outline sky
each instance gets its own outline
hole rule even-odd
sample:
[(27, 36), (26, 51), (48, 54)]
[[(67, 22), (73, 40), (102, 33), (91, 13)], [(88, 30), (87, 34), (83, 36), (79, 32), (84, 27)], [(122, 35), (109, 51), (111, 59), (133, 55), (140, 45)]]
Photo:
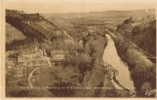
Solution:
[(12, 9), (23, 10), (27, 12), (32, 12), (49, 13), (61, 13), (78, 12), (87, 12), (96, 11), (113, 10), (128, 10), (137, 9), (152, 8), (157, 7), (157, 1), (155, 0), (5, 0), (6, 8)]

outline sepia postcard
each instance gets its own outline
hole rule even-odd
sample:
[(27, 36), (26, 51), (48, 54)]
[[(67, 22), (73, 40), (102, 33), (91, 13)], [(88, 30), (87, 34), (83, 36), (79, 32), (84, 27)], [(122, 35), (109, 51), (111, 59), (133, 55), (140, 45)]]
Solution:
[(104, 99), (124, 98), (128, 99), (147, 99), (156, 99), (156, 19), (156, 14), (157, 0), (138, 0), (140, 1), (132, 0), (73, 0), (1, 0), (0, 30), (1, 34), (0, 43), (0, 56), (1, 54), (0, 62), (1, 72), (0, 91), (2, 100), (17, 99), (34, 99), (36, 100), (41, 99), (45, 100), (50, 99), (59, 99), (63, 98), (72, 99), (86, 99), (84, 98), (95, 99), (99, 98)]

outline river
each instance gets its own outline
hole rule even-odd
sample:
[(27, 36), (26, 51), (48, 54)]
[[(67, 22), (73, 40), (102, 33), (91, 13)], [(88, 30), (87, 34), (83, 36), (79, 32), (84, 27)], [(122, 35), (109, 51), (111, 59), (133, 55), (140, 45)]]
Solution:
[(122, 84), (122, 85), (130, 90), (134, 90), (134, 85), (132, 80), (130, 74), (127, 64), (124, 63), (119, 56), (116, 49), (114, 42), (111, 37), (107, 34), (106, 33), (107, 40), (108, 38), (108, 43), (104, 51), (103, 58), (104, 63), (107, 63), (113, 66), (119, 73), (119, 74), (120, 75), (116, 76), (118, 81)]

